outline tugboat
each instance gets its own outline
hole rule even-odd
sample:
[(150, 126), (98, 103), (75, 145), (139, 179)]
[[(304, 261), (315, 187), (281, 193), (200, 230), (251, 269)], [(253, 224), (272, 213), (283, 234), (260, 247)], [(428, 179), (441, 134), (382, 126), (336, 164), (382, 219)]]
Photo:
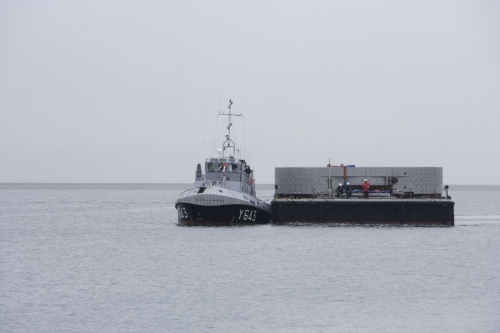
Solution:
[(246, 161), (235, 155), (237, 147), (231, 137), (232, 117), (242, 116), (231, 113), (232, 100), (229, 100), (228, 113), (219, 113), (218, 116), (228, 116), (227, 133), (221, 149), (218, 149), (218, 157), (207, 158), (205, 162), (205, 174), (202, 173), (201, 164), (197, 165), (194, 187), (181, 193), (175, 205), (178, 213), (178, 225), (187, 226), (221, 226), (266, 224), (271, 222), (271, 205), (257, 198), (256, 196), (254, 175)]

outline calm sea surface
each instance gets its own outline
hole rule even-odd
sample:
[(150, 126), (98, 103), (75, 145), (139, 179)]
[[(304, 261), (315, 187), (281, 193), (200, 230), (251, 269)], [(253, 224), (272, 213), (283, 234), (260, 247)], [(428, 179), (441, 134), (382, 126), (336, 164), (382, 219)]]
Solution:
[[(455, 206), (456, 226), (451, 228), (391, 227), (271, 226), (209, 228), (177, 226), (174, 203), (181, 190), (174, 186), (170, 189), (146, 190), (28, 190), (0, 190), (0, 332), (500, 332), (500, 191), (451, 191)], [(259, 197), (272, 196), (273, 190), (260, 190)]]

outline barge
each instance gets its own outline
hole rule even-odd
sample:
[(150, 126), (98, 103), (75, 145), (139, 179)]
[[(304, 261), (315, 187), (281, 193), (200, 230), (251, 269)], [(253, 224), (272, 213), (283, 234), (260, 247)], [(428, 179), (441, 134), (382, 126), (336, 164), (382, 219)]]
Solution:
[[(448, 187), (443, 185), (443, 169), (439, 167), (359, 167), (343, 165), (335, 166), (329, 164), (325, 167), (302, 168), (298, 167), (275, 167), (275, 197), (272, 203), (272, 224), (304, 223), (365, 224), (408, 225), (433, 226), (454, 226), (454, 203), (448, 195)], [(369, 182), (368, 199), (362, 198), (365, 194), (362, 186), (365, 181)]]

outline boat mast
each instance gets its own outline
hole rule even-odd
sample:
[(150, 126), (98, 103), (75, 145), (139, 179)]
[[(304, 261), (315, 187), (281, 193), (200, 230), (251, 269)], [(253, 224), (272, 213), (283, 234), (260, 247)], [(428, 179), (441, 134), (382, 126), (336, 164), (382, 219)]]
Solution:
[(228, 116), (228, 122), (226, 138), (222, 146), (222, 153), (221, 157), (225, 157), (225, 153), (226, 149), (232, 149), (233, 152), (232, 155), (235, 156), (235, 144), (233, 140), (231, 138), (231, 130), (230, 130), (232, 125), (231, 118), (233, 116), (242, 116), (240, 115), (232, 114), (231, 111), (231, 107), (233, 103), (230, 99), (228, 107), (229, 113), (227, 114), (218, 114), (219, 117), (219, 115)]

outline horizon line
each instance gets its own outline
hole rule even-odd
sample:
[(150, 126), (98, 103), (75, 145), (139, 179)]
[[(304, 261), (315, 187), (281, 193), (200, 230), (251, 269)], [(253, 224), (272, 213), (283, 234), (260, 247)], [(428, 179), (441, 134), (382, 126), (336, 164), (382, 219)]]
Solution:
[[(194, 187), (194, 183), (61, 183), (29, 183), (0, 183), (0, 190), (186, 190)], [(456, 185), (449, 185), (449, 190), (475, 190), (500, 191), (500, 185), (478, 185), (458, 184)], [(256, 190), (275, 190), (275, 184), (271, 184), (256, 184)]]

